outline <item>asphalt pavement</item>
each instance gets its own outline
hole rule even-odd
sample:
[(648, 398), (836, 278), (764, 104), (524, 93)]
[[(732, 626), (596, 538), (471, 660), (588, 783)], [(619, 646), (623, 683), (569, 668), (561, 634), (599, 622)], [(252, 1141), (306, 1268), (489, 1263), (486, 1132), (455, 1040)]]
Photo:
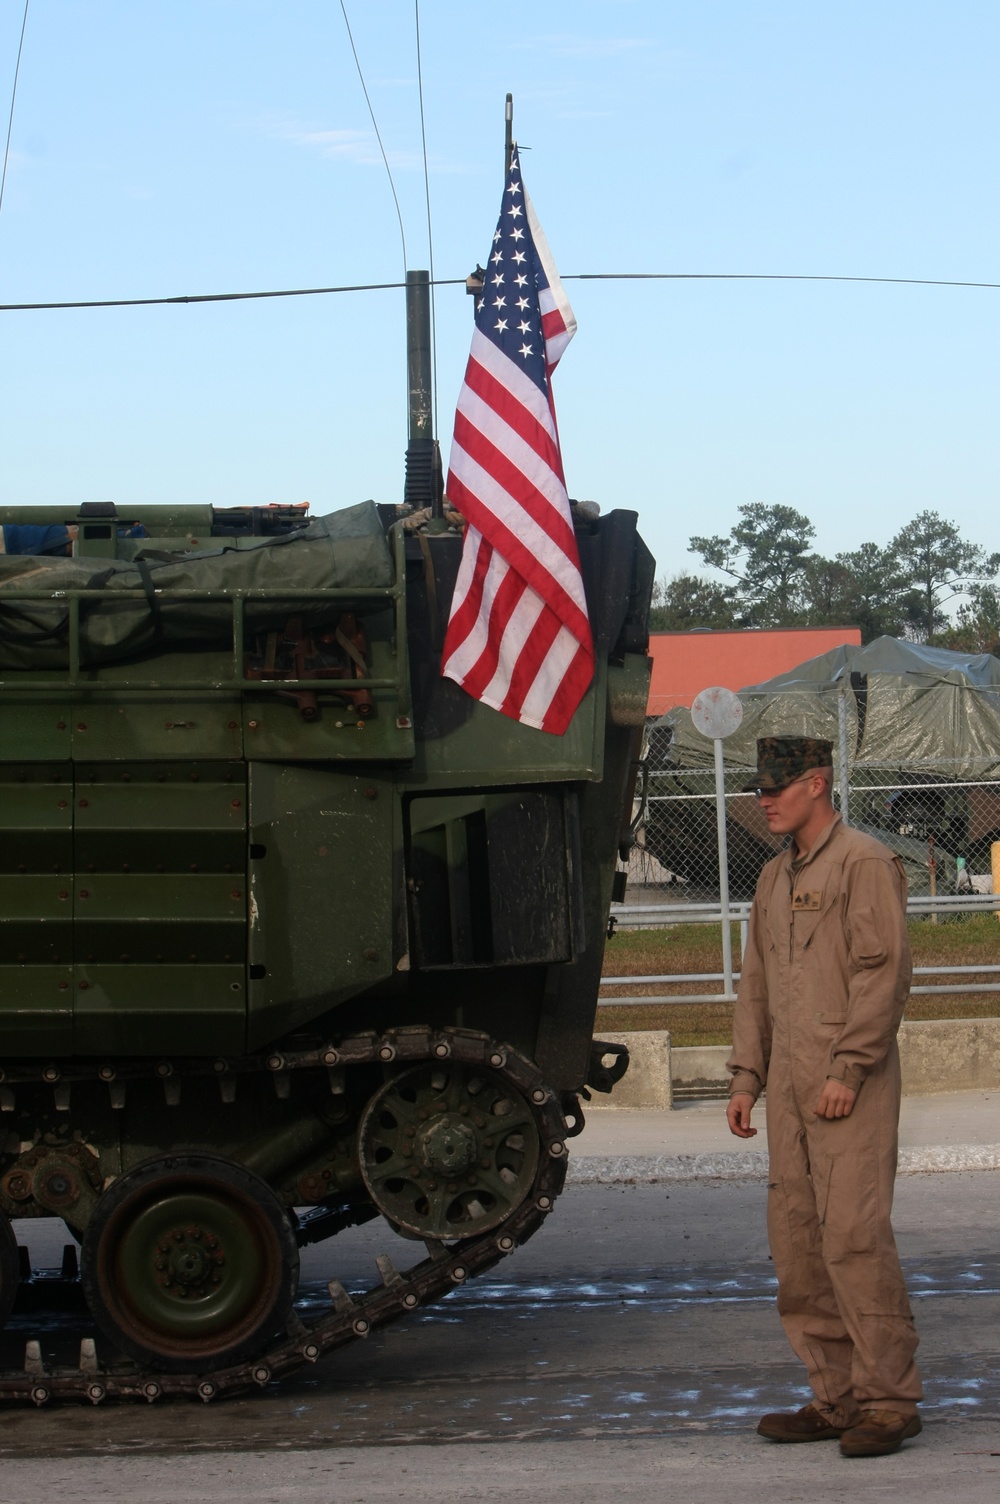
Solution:
[[(719, 1101), (687, 1103), (666, 1114), (591, 1110), (583, 1135), (571, 1142), (569, 1182), (541, 1233), (491, 1272), (282, 1383), (218, 1405), (14, 1407), (0, 1412), (2, 1498), (35, 1504), (66, 1494), (77, 1504), (324, 1504), (402, 1500), (404, 1504), (477, 1504), (500, 1497), (515, 1504), (563, 1493), (582, 1504), (688, 1498), (706, 1504), (895, 1500), (991, 1504), (1000, 1496), (1000, 1090), (905, 1098), (894, 1223), (921, 1338), (920, 1360), (926, 1391), (923, 1434), (894, 1457), (847, 1461), (833, 1444), (777, 1448), (754, 1434), (760, 1412), (802, 1404), (807, 1392), (778, 1322), (766, 1238), (763, 1133), (747, 1144), (730, 1136)], [(401, 1267), (407, 1251), (378, 1220), (303, 1252), (303, 1278), (320, 1290), (331, 1269), (351, 1287), (372, 1280), (376, 1255), (388, 1247)]]

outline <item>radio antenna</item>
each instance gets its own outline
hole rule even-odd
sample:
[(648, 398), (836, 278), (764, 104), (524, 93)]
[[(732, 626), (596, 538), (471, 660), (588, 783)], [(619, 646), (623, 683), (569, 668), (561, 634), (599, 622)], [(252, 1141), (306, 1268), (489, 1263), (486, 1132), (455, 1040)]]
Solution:
[(512, 127), (513, 117), (513, 105), (512, 94), (508, 93), (506, 97), (505, 108), (505, 175), (510, 173), (513, 152), (513, 131)]

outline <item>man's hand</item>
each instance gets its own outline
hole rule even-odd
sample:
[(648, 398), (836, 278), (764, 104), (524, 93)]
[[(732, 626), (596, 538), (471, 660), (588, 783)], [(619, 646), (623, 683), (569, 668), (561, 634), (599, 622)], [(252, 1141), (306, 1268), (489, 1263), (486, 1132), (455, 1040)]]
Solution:
[(831, 1119), (845, 1118), (851, 1114), (857, 1092), (839, 1080), (827, 1079), (819, 1097), (815, 1111), (816, 1117)]
[(726, 1112), (727, 1119), (731, 1132), (735, 1135), (742, 1138), (748, 1138), (756, 1135), (757, 1129), (750, 1126), (751, 1113), (754, 1105), (754, 1097), (748, 1093), (735, 1093), (729, 1097)]

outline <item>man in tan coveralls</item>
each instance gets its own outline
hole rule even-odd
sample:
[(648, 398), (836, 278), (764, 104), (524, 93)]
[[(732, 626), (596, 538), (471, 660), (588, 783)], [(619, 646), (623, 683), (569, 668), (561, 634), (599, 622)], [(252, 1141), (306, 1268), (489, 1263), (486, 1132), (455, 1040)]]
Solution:
[(791, 1345), (806, 1366), (815, 1398), (798, 1412), (763, 1416), (757, 1431), (776, 1442), (839, 1439), (844, 1456), (890, 1453), (922, 1429), (916, 1406), (923, 1393), (913, 1355), (918, 1343), (890, 1222), (897, 1154), (900, 1075), (896, 1035), (909, 989), (911, 966), (905, 918), (906, 879), (899, 859), (883, 844), (844, 825), (831, 804), (831, 743), (809, 738), (759, 739), (756, 789), (771, 832), (791, 835), (792, 843), (763, 869), (757, 886), (735, 1012), (728, 1122), (734, 1135), (750, 1138), (752, 1106), (766, 1084), (770, 1176), (767, 1229), (778, 1282), (778, 1310)]

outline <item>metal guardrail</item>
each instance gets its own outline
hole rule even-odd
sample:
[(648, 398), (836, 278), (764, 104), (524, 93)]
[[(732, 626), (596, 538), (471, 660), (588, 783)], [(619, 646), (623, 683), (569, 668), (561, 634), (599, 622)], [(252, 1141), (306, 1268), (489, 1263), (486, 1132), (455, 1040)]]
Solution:
[[(662, 986), (670, 984), (725, 981), (724, 972), (644, 975), (602, 978), (599, 1006), (670, 1006), (736, 1002), (735, 986), (741, 974), (733, 972), (734, 991), (730, 992), (678, 994), (646, 996), (605, 996), (604, 988), (619, 986)], [(611, 918), (632, 928), (657, 928), (678, 923), (722, 925), (721, 905), (717, 903), (673, 903), (658, 905), (612, 905)], [(911, 897), (907, 905), (908, 915), (925, 916), (962, 912), (1000, 912), (1000, 893)], [(978, 982), (972, 985), (944, 983), (912, 986), (911, 995), (931, 995), (1000, 993), (1000, 982)], [(1000, 976), (1000, 964), (978, 966), (927, 966), (914, 968), (914, 976)], [(730, 905), (730, 922), (740, 922), (741, 954), (745, 946), (750, 903)]]

